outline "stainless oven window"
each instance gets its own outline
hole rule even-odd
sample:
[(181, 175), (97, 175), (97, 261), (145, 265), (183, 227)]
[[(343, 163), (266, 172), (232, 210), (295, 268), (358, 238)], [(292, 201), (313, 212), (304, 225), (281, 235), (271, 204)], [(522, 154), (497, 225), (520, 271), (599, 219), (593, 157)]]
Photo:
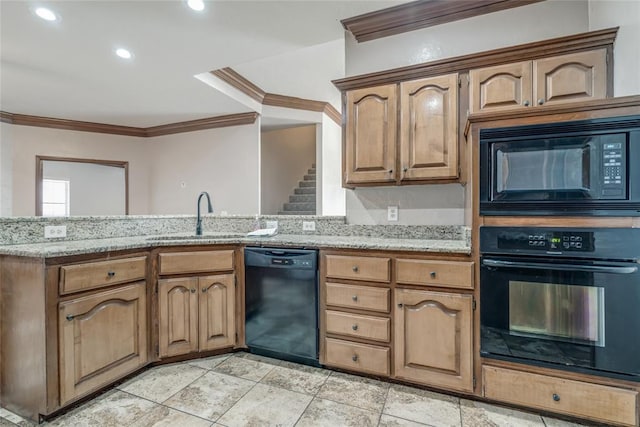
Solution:
[(600, 287), (547, 283), (540, 283), (515, 280), (510, 280), (509, 285), (509, 329), (511, 333), (523, 335), (537, 335), (548, 339), (578, 341), (585, 341), (602, 348), (605, 344), (604, 327), (604, 288)]

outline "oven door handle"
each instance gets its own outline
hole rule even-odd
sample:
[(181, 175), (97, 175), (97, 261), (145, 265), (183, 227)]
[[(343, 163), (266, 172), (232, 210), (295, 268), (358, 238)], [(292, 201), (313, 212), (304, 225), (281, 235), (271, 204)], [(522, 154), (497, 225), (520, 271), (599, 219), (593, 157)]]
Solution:
[(600, 266), (590, 266), (565, 264), (520, 262), (514, 261), (508, 261), (488, 259), (483, 259), (482, 264), (489, 267), (512, 268), (525, 268), (532, 269), (555, 270), (587, 272), (601, 273), (624, 274), (631, 274), (638, 271), (638, 266), (633, 266), (624, 267), (616, 266), (608, 266), (604, 265)]

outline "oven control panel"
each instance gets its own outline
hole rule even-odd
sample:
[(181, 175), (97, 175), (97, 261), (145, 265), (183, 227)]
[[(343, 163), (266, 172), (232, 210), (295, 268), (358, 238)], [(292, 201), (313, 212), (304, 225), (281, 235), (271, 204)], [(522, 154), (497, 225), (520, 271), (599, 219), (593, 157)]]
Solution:
[(503, 249), (519, 249), (530, 250), (572, 252), (588, 252), (593, 251), (594, 245), (593, 232), (563, 231), (559, 231), (536, 229), (535, 230), (509, 231), (498, 234), (498, 248)]

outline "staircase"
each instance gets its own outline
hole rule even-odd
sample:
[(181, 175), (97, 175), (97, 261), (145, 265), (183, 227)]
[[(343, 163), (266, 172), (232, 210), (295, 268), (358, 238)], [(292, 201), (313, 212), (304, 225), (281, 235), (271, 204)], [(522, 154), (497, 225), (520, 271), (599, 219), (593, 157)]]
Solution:
[(294, 194), (290, 195), (288, 203), (284, 203), (282, 211), (277, 213), (281, 215), (316, 215), (316, 165), (314, 163), (304, 176), (304, 180), (300, 181), (298, 187), (294, 189)]

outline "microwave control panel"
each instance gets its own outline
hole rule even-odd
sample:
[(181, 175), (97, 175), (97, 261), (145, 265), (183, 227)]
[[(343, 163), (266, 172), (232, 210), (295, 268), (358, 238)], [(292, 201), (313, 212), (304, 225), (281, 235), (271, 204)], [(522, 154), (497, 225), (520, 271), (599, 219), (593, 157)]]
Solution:
[(613, 199), (625, 197), (626, 177), (626, 149), (626, 144), (622, 142), (613, 142), (614, 138), (610, 138), (603, 137), (602, 152), (602, 177), (601, 198), (606, 199)]
[(503, 249), (520, 249), (529, 250), (573, 252), (590, 252), (594, 250), (594, 238), (592, 232), (562, 231), (553, 231), (537, 229), (532, 229), (530, 233), (517, 231), (502, 233), (498, 236), (498, 248)]

